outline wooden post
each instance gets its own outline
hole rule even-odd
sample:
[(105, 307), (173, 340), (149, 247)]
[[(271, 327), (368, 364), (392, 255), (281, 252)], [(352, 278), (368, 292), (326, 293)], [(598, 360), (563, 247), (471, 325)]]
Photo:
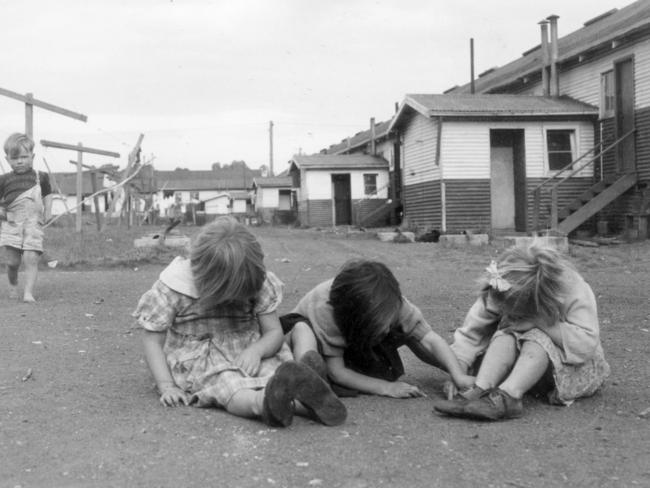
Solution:
[[(77, 143), (79, 148), (77, 156), (77, 167), (76, 190), (76, 197), (77, 205), (81, 205), (82, 200), (83, 198), (82, 194), (83, 190), (82, 184), (83, 182), (82, 178), (83, 178), (82, 168), (83, 164), (83, 146), (81, 142)], [(82, 229), (82, 214), (83, 206), (79, 206), (76, 211), (76, 232), (80, 233)]]
[[(100, 231), (102, 222), (101, 221), (101, 216), (99, 206), (99, 196), (95, 194), (93, 198), (95, 209), (96, 222), (98, 231)], [(91, 184), (93, 195), (98, 191), (97, 184), (96, 169), (93, 167), (90, 171)]]
[(33, 140), (33, 94), (28, 92), (25, 96), (25, 134)]

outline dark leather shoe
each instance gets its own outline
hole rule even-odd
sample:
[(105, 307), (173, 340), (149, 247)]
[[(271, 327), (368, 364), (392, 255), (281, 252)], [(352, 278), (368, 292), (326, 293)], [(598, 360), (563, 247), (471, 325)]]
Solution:
[(501, 389), (496, 388), (486, 392), (486, 394), (475, 400), (468, 401), (463, 408), (463, 416), (474, 419), (495, 421), (493, 420), (520, 418), (523, 414), (523, 403), (521, 399), (514, 398)]

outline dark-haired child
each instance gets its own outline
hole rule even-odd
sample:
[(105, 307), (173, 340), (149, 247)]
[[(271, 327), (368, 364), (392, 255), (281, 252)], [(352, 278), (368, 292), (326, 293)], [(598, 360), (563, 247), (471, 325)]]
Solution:
[[(474, 378), (464, 373), (446, 341), (433, 331), (418, 308), (403, 296), (398, 282), (387, 266), (380, 262), (368, 260), (358, 260), (346, 263), (335, 277), (318, 285), (302, 298), (291, 314), (280, 318), (296, 358), (311, 358), (311, 365), (323, 375), (327, 374), (334, 385), (347, 394), (358, 392), (401, 398), (422, 396), (423, 392), (416, 386), (399, 380), (405, 371), (397, 349), (406, 344), (421, 360), (448, 371), (457, 386), (463, 388), (474, 385)], [(320, 353), (326, 365), (314, 366), (314, 350)]]
[(162, 273), (151, 289), (142, 296), (134, 314), (144, 331), (143, 345), (146, 359), (160, 393), (160, 400), (165, 406), (190, 405), (201, 407), (220, 407), (237, 416), (260, 418), (272, 426), (289, 426), (295, 413), (311, 417), (327, 425), (338, 425), (345, 421), (346, 409), (324, 380), (309, 367), (293, 361), (291, 352), (286, 345), (276, 310), (282, 299), (282, 284), (274, 274), (265, 270), (261, 245), (247, 228), (230, 217), (222, 217), (204, 227), (193, 241), (189, 259), (177, 257)]
[(546, 394), (551, 404), (568, 405), (579, 398), (591, 395), (601, 387), (610, 370), (604, 356), (600, 340), (596, 301), (593, 291), (568, 260), (555, 249), (535, 244), (528, 247), (515, 247), (505, 251), (498, 260), (491, 263), (482, 277), (480, 295), (469, 311), (462, 326), (456, 330), (452, 347), (465, 371), (478, 367), (475, 387), (456, 395), (454, 399), (438, 401), (434, 410), (448, 415), (485, 420), (516, 418), (523, 415), (522, 397), (529, 391)]

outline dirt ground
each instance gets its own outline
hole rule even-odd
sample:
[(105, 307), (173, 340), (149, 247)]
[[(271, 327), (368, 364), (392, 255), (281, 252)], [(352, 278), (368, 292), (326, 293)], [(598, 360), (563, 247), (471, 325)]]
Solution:
[[(408, 379), (422, 387), (429, 397), (404, 400), (367, 396), (344, 400), (350, 413), (345, 425), (327, 428), (300, 417), (287, 429), (271, 429), (257, 421), (238, 418), (219, 410), (161, 407), (153, 388), (153, 380), (144, 362), (139, 335), (129, 316), (139, 297), (153, 282), (163, 266), (76, 270), (44, 270), (39, 276), (36, 307), (8, 300), (5, 278), (0, 282), (0, 487), (330, 487), (363, 488), (387, 486), (414, 487), (615, 487), (650, 486), (650, 363), (647, 356), (650, 349), (650, 243), (591, 248), (572, 246), (571, 253), (599, 298), (602, 342), (613, 372), (602, 392), (567, 407), (554, 407), (534, 399), (526, 399), (523, 419), (492, 424), (440, 417), (432, 412), (432, 400), (438, 396), (446, 374), (419, 362), (408, 350), (403, 352)], [(428, 321), (448, 340), (474, 298), (476, 276), (499, 250), (495, 247), (447, 249), (437, 244), (395, 244), (343, 233), (265, 228), (256, 230), (267, 254), (267, 264), (286, 284), (282, 313), (290, 310), (304, 292), (328, 277), (348, 258), (363, 256), (383, 260), (395, 271), (406, 296), (421, 307)]]

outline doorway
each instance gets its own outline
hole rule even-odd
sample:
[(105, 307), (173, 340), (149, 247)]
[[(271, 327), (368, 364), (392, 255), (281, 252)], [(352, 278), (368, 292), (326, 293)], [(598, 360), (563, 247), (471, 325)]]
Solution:
[(513, 230), (519, 232), (526, 232), (526, 212), (527, 208), (526, 193), (524, 129), (492, 129), (490, 133), (490, 174), (491, 228), (497, 230)]
[(351, 193), (350, 174), (335, 174), (331, 176), (332, 180), (334, 203), (334, 225), (349, 225), (352, 223), (351, 218)]
[[(615, 114), (616, 136), (617, 139), (621, 137), (633, 129), (635, 125), (634, 118), (634, 82), (633, 57), (614, 63), (615, 91)], [(620, 173), (629, 173), (635, 171), (636, 162), (635, 151), (635, 133), (629, 136), (618, 145), (616, 154), (617, 162), (617, 168)]]

